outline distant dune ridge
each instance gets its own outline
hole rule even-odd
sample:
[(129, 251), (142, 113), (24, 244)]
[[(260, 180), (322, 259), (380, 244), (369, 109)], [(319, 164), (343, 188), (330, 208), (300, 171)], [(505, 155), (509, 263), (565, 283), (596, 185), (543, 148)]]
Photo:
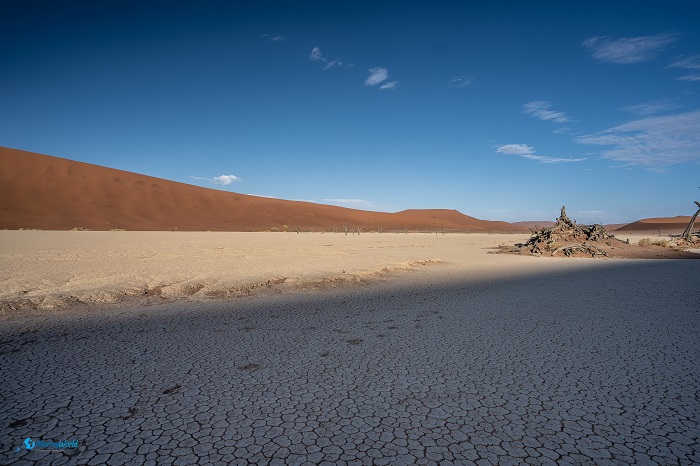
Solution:
[[(0, 228), (10, 229), (31, 228), (51, 230), (69, 230), (75, 227), (96, 230), (123, 229), (137, 231), (162, 231), (176, 229), (182, 231), (254, 231), (307, 229), (343, 231), (345, 225), (350, 229), (361, 228), (365, 231), (440, 230), (482, 232), (523, 232), (534, 226), (545, 227), (553, 225), (552, 221), (527, 221), (511, 223), (476, 219), (454, 210), (442, 209), (414, 209), (393, 213), (366, 211), (335, 206), (254, 196), (200, 187), (101, 166), (9, 148), (0, 147)], [(644, 219), (628, 224), (608, 225), (609, 230), (621, 232), (681, 233), (688, 224), (690, 216)]]
[[(690, 222), (691, 216), (677, 216), (675, 217), (670, 217), (652, 218), (644, 219), (619, 227), (614, 231), (621, 232), (645, 232), (654, 233), (661, 232), (661, 234), (679, 234), (683, 232)], [(693, 231), (700, 231), (700, 222), (696, 222)]]
[(528, 230), (523, 227), (504, 222), (479, 220), (454, 210), (441, 209), (407, 210), (395, 213), (372, 212), (327, 205), (260, 197), (206, 188), (36, 153), (0, 147), (0, 228), (12, 229), (29, 228), (52, 230), (69, 230), (76, 227), (97, 230), (125, 229), (135, 231), (160, 231), (176, 229), (182, 231), (257, 231), (294, 229), (339, 230), (361, 228), (365, 231), (425, 230), (519, 232)]

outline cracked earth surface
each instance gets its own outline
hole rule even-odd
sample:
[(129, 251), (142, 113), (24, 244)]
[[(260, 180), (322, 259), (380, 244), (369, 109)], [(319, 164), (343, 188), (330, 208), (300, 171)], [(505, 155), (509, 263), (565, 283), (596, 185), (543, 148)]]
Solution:
[[(699, 464), (700, 296), (697, 292), (698, 261), (625, 261), (580, 268), (559, 262), (556, 272), (463, 283), (432, 273), (356, 290), (241, 299), (227, 302), (105, 311), (2, 321), (0, 360), (3, 375), (0, 435), (2, 464), (480, 464)], [(25, 437), (80, 441), (77, 451), (15, 451)]]

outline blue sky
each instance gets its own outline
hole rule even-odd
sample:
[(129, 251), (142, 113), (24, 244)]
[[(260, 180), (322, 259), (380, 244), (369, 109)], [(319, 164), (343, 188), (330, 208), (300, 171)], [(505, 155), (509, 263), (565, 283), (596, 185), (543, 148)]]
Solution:
[(579, 222), (626, 222), (645, 217), (693, 214), (700, 190), (700, 4), (694, 1), (580, 2), (236, 2), (212, 1), (182, 2), (43, 2), (11, 0), (0, 3), (0, 145), (58, 156), (221, 190), (387, 211), (415, 208), (449, 208), (480, 218), (511, 221), (555, 218), (562, 203)]

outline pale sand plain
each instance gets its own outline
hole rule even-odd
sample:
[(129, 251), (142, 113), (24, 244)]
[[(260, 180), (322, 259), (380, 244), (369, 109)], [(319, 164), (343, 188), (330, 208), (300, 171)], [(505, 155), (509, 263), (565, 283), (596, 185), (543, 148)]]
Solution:
[(392, 273), (441, 264), (471, 269), (510, 267), (523, 261), (517, 258), (488, 256), (489, 247), (525, 240), (524, 235), (452, 234), (439, 235), (409, 234), (280, 233), (162, 232), (0, 231), (0, 302), (28, 302), (41, 309), (50, 309), (78, 303), (114, 303), (134, 298), (170, 300), (177, 299), (195, 300), (241, 296), (270, 290), (283, 291), (366, 283)]
[[(180, 232), (0, 231), (0, 300), (4, 310), (66, 310), (81, 304), (149, 304), (177, 300), (202, 300), (239, 297), (268, 292), (291, 292), (351, 285), (363, 285), (390, 277), (400, 280), (401, 272), (430, 268), (432, 273), (453, 275), (463, 278), (483, 278), (549, 270), (556, 262), (488, 253), (499, 245), (527, 241), (528, 234), (389, 234), (304, 233)], [(623, 235), (619, 237), (635, 242), (648, 235)], [(570, 266), (586, 266), (583, 260)]]
[[(4, 464), (306, 464), (533, 464), (698, 464), (700, 457), (697, 386), (700, 382), (700, 296), (696, 291), (700, 260), (570, 259), (487, 254), (493, 246), (525, 240), (523, 235), (368, 235), (81, 232), (0, 232), (3, 297), (23, 294), (68, 296), (162, 287), (163, 293), (116, 305), (85, 305), (71, 300), (37, 314), (16, 315), (0, 320), (0, 367), (6, 376), (0, 386), (0, 461)], [(22, 443), (27, 437), (80, 442), (78, 450), (27, 450)], [(289, 279), (260, 293), (240, 294), (248, 286), (282, 277)], [(194, 293), (181, 291), (189, 283), (203, 287)], [(239, 290), (227, 296), (206, 291)]]

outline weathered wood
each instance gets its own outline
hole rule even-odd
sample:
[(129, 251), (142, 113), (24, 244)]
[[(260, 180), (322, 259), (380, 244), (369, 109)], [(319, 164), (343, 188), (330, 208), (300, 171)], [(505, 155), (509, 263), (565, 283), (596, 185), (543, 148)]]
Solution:
[(593, 258), (599, 255), (607, 257), (608, 255), (606, 252), (596, 246), (584, 243), (579, 244), (571, 244), (559, 247), (555, 249), (551, 252), (551, 256), (553, 256), (559, 252), (563, 252), (565, 256), (570, 257), (576, 253), (587, 253), (592, 255)]
[(687, 227), (681, 237), (687, 240), (688, 239), (690, 238), (694, 224), (697, 218), (700, 213), (700, 202), (696, 201), (695, 202), (695, 203), (698, 207), (698, 211), (694, 214), (689, 223)]

